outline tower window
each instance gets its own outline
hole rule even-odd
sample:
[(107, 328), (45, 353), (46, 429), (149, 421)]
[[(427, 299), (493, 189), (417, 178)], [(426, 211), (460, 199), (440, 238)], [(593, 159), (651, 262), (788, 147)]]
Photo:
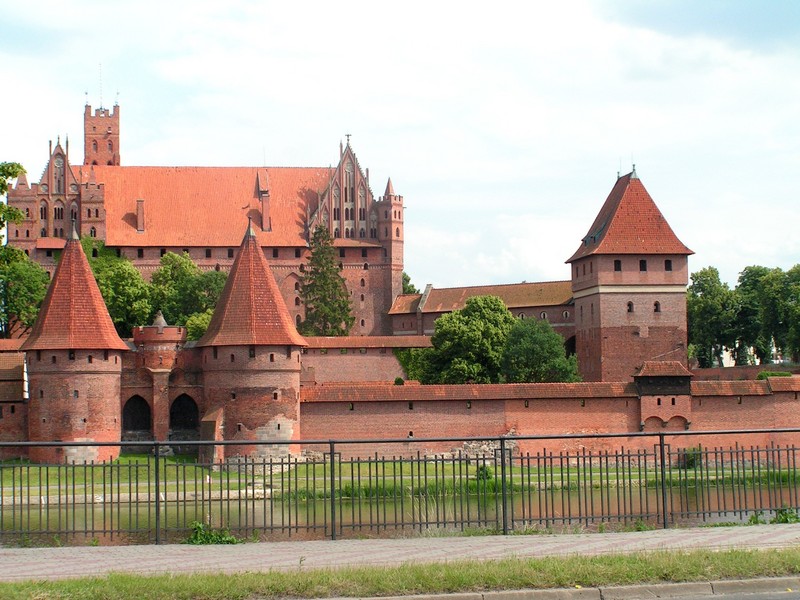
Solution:
[(299, 282), (296, 282), (295, 281), (294, 286), (295, 291), (299, 291), (300, 290), (300, 286)]
[(627, 312), (629, 313), (633, 313), (634, 311), (634, 303), (630, 301), (627, 304)]
[(615, 260), (614, 261), (614, 271), (616, 272), (620, 272), (622, 271), (622, 267), (621, 260), (617, 259)]
[(360, 285), (361, 287), (365, 287), (365, 279), (362, 278), (360, 281)]
[(639, 268), (640, 272), (646, 272), (647, 270), (647, 260), (643, 259), (640, 259), (639, 264)]
[(661, 311), (661, 307), (660, 302), (656, 301), (654, 304), (654, 312), (656, 313), (660, 313)]
[(672, 260), (670, 259), (665, 259), (664, 265), (665, 271), (672, 271)]

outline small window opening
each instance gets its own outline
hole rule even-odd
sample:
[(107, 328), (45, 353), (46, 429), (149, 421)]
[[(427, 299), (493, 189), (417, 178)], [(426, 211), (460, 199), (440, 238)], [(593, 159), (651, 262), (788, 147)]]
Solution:
[(235, 354), (231, 353), (230, 356), (230, 361), (231, 363), (235, 362)]
[(660, 406), (661, 406), (661, 398), (657, 398), (657, 405)]
[(256, 350), (254, 346), (250, 346), (249, 349), (249, 358), (253, 359), (254, 358), (256, 357)]
[(627, 312), (629, 313), (633, 313), (634, 311), (634, 303), (629, 301), (627, 304)]
[(671, 405), (674, 406), (676, 405), (676, 398), (672, 397), (671, 400)]
[(615, 260), (614, 261), (614, 271), (617, 272), (621, 272), (622, 269), (621, 260), (617, 259)]
[(207, 258), (211, 258), (212, 256), (212, 252), (210, 248), (206, 248), (208, 249), (205, 249), (205, 257)]
[(672, 271), (672, 260), (670, 259), (665, 259), (665, 271)]
[(408, 408), (409, 410), (413, 410), (414, 408), (413, 402), (408, 402)]
[(269, 361), (271, 362), (275, 362), (275, 355), (274, 353), (270, 353), (269, 357)]
[(643, 259), (642, 258), (639, 262), (639, 268), (640, 272), (646, 272), (647, 270), (647, 260)]
[(73, 396), (74, 398), (78, 398), (79, 396), (79, 391), (77, 390), (73, 390)]
[(274, 391), (272, 395), (272, 396), (274, 400), (278, 400), (279, 396), (278, 392), (276, 391)]
[(655, 303), (654, 301), (654, 312), (656, 313), (660, 313), (661, 311), (661, 307), (660, 302), (656, 301)]
[(295, 258), (300, 258), (301, 256), (301, 249), (297, 248), (296, 248), (294, 252)]
[(279, 258), (279, 249), (277, 248), (273, 248), (272, 253), (273, 258)]
[(234, 255), (234, 250), (231, 248), (230, 247), (227, 251), (227, 257), (230, 259), (232, 259)]
[(69, 360), (75, 360), (75, 351), (73, 350), (69, 350), (68, 352), (68, 356)]
[(355, 403), (351, 402), (349, 403), (348, 404), (348, 410), (353, 411), (354, 409), (354, 404)]

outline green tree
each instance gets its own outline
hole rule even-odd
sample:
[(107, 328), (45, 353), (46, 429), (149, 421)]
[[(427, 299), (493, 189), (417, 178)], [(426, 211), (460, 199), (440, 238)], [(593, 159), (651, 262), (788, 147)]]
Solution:
[(186, 321), (187, 339), (190, 340), (199, 340), (204, 335), (210, 324), (213, 313), (213, 309), (208, 309), (201, 313), (195, 313), (189, 316)]
[(214, 308), (218, 300), (227, 277), (225, 273), (215, 271), (203, 272), (192, 261), (186, 252), (180, 255), (168, 251), (161, 259), (160, 266), (154, 273), (152, 279), (152, 308), (161, 310), (166, 321), (171, 325), (185, 325), (189, 317), (195, 314), (202, 313)]
[[(8, 189), (9, 181), (25, 173), (25, 169), (18, 163), (10, 162), (0, 162), (0, 196), (6, 196)], [(0, 204), (0, 230), (8, 223), (13, 222), (18, 223), (23, 219), (24, 215), (19, 209), (9, 206), (4, 202)]]
[(725, 349), (733, 347), (735, 343), (734, 325), (735, 313), (734, 297), (727, 285), (721, 282), (718, 270), (712, 267), (707, 267), (691, 275), (691, 282), (687, 294), (687, 307), (689, 342), (694, 345), (696, 358), (700, 367), (705, 368), (712, 367), (715, 360), (722, 367), (722, 354)]
[(102, 240), (85, 236), (80, 239), (84, 252), (87, 257), (97, 284), (118, 334), (122, 337), (130, 337), (134, 327), (149, 324), (153, 311), (151, 300), (151, 287), (143, 278), (141, 274), (127, 258), (117, 256), (116, 252), (107, 248)]
[(344, 336), (348, 334), (354, 322), (352, 313), (350, 296), (340, 272), (332, 240), (327, 229), (323, 227), (316, 227), (310, 245), (311, 253), (307, 267), (301, 281), (300, 296), (305, 306), (306, 317), (300, 326), (300, 332), (306, 335), (317, 336)]
[(411, 282), (410, 276), (404, 271), (402, 274), (402, 294), (416, 294), (420, 293), (419, 289), (414, 286)]
[(733, 352), (736, 364), (748, 364), (751, 349), (762, 364), (771, 362), (771, 340), (765, 330), (763, 319), (762, 301), (763, 291), (763, 278), (771, 271), (767, 267), (757, 266), (747, 266), (739, 275), (737, 287), (734, 291), (735, 309), (734, 333), (736, 338)]
[(576, 356), (567, 357), (564, 345), (564, 340), (547, 321), (534, 319), (518, 319), (514, 324), (509, 334), (502, 356), (502, 374), (506, 382), (512, 383), (533, 382), (573, 382), (580, 381)]
[(417, 375), (422, 383), (496, 383), (500, 381), (502, 356), (506, 342), (515, 320), (501, 299), (493, 296), (481, 296), (467, 299), (464, 309), (454, 311), (437, 319), (434, 333), (431, 339), (432, 347), (415, 352), (414, 360), (417, 366), (411, 368), (413, 375)]
[(49, 279), (46, 272), (39, 264), (32, 261), (20, 250), (4, 245), (0, 250), (0, 285), (2, 289), (2, 304), (0, 308), (0, 325), (3, 337), (8, 337), (11, 333), (20, 334), (27, 332), (34, 324), (49, 283)]

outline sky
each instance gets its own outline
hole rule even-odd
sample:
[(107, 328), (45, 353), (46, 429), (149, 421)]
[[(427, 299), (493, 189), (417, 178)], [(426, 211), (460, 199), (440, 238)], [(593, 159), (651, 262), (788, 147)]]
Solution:
[(485, 3), (405, 0), (401, 2), (127, 1), (0, 1), (1, 161), (19, 161), (37, 181), (47, 161), (49, 140), (69, 138), (72, 163), (81, 163), (83, 104), (121, 107), (121, 160), (124, 165), (262, 166), (326, 166), (337, 163), (339, 144), (348, 133), (362, 167), (369, 167), (373, 193), (382, 196), (388, 176), (405, 204), (405, 267), (416, 287), (445, 287), (569, 279), (569, 267), (563, 263), (577, 248), (618, 177), (633, 167), (679, 238), (694, 251), (689, 271), (713, 265), (732, 287), (745, 265), (788, 268), (800, 262), (800, 221), (796, 213), (800, 192), (800, 3), (793, 0), (758, 2), (735, 0), (633, 0)]

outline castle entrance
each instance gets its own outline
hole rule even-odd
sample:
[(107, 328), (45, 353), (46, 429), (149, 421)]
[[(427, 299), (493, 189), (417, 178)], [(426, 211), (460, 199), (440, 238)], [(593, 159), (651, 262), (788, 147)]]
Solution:
[[(122, 413), (122, 426), (121, 441), (148, 441), (153, 439), (151, 410), (149, 405), (145, 399), (138, 395), (134, 395), (125, 403)], [(136, 446), (127, 448), (123, 447), (121, 451), (137, 452)]]
[[(184, 394), (180, 394), (173, 402), (170, 408), (170, 422), (169, 437), (170, 441), (194, 441), (200, 439), (199, 431), (200, 421), (198, 406), (191, 396)], [(196, 454), (197, 447), (173, 445), (173, 452), (181, 454)]]

